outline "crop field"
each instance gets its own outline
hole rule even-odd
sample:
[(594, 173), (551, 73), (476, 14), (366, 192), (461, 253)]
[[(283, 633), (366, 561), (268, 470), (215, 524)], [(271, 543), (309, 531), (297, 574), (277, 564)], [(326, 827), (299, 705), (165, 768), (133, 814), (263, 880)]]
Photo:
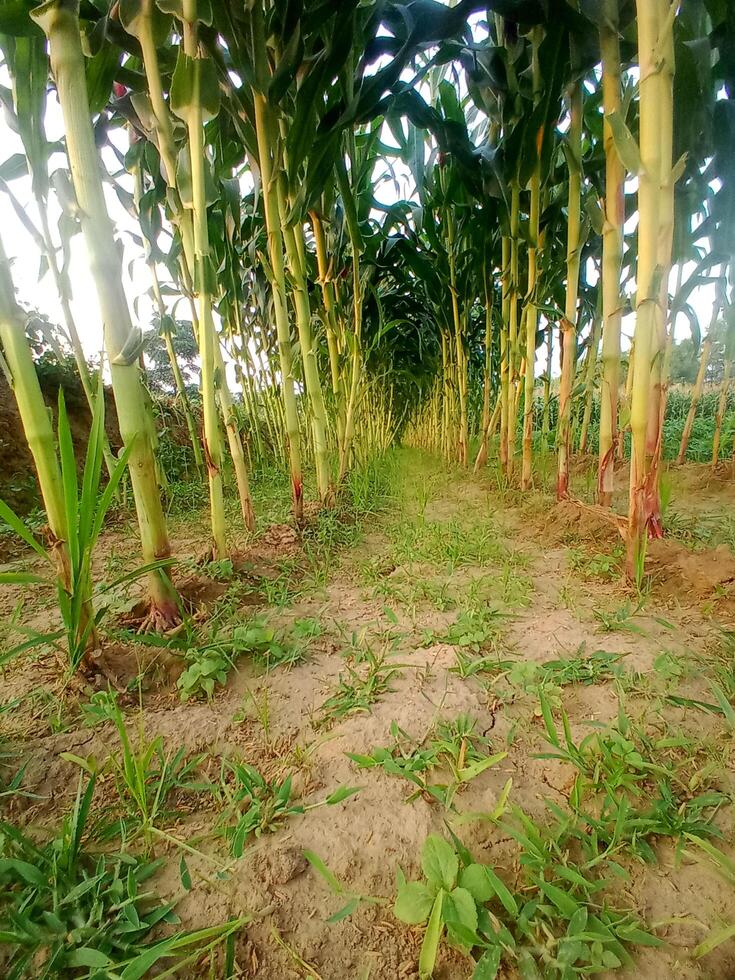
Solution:
[(0, 0), (0, 978), (10, 980), (586, 980), (733, 980), (735, 957), (735, 0)]

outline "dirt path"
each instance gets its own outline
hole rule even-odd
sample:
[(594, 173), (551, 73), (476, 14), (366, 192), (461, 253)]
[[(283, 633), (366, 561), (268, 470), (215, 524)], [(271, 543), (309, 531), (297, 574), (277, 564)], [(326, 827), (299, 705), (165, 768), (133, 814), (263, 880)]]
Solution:
[[(302, 660), (267, 672), (244, 659), (212, 701), (182, 704), (165, 678), (144, 697), (146, 735), (161, 735), (167, 747), (207, 754), (202, 770), (216, 783), (224, 759), (242, 759), (272, 781), (292, 775), (292, 798), (308, 808), (263, 829), (220, 881), (212, 877), (210, 860), (189, 859), (194, 885), (181, 899), (177, 910), (187, 928), (207, 926), (236, 914), (254, 916), (237, 948), (242, 975), (274, 980), (301, 977), (390, 979), (416, 976), (422, 929), (401, 924), (392, 913), (398, 868), (416, 879), (425, 837), (452, 828), (476, 860), (491, 865), (511, 887), (520, 880), (519, 847), (506, 828), (516, 806), (542, 827), (553, 824), (549, 803), (566, 811), (576, 775), (572, 764), (538, 756), (548, 749), (538, 690), (542, 688), (560, 733), (563, 710), (576, 744), (600, 726), (614, 727), (622, 709), (633, 731), (645, 737), (656, 762), (669, 763), (682, 781), (681, 806), (706, 791), (732, 795), (731, 737), (721, 716), (670, 703), (668, 696), (712, 701), (709, 680), (732, 668), (733, 648), (722, 645), (721, 592), (691, 604), (685, 594), (674, 600), (656, 588), (640, 599), (625, 593), (607, 557), (615, 539), (589, 543), (588, 529), (540, 495), (531, 504), (499, 492), (491, 480), (444, 473), (424, 457), (403, 452), (394, 508), (369, 522), (361, 541), (294, 600), (285, 589), (278, 603), (257, 610), (280, 635), (312, 631)], [(691, 953), (711, 930), (735, 921), (735, 890), (673, 836), (650, 838), (654, 861), (621, 848), (615, 858), (627, 876), (612, 887), (616, 907), (633, 911), (666, 942), (660, 949), (635, 949), (636, 964), (618, 975), (650, 978), (735, 976), (733, 941), (698, 960)], [(28, 721), (28, 782), (42, 800), (24, 811), (24, 819), (43, 824), (72, 790), (77, 770), (60, 752), (103, 758), (115, 745), (110, 725), (68, 727), (57, 733)], [(377, 748), (425, 749), (453, 736), (460, 752), (500, 757), (477, 775), (457, 784), (446, 756), (426, 778), (430, 786), (453, 786), (446, 804), (382, 767), (361, 768), (346, 753), (367, 755)], [(166, 830), (226, 865), (228, 847), (216, 830), (224, 801), (209, 794), (184, 802)], [(467, 955), (443, 942), (435, 976), (460, 980), (473, 972)], [(542, 669), (550, 661), (584, 670), (601, 650), (606, 669), (560, 684)], [(163, 894), (182, 894), (174, 848), (157, 885)], [(336, 877), (343, 894), (334, 894), (306, 860), (304, 850), (319, 855)], [(732, 841), (732, 812), (723, 804), (713, 818), (725, 850)], [(234, 604), (225, 625), (247, 623), (254, 607)], [(360, 791), (336, 805), (316, 805), (344, 785)], [(327, 919), (358, 895), (381, 901), (357, 901), (353, 913), (331, 924)], [(642, 806), (657, 784), (647, 777), (632, 789)], [(29, 667), (17, 674), (14, 689), (29, 685)], [(49, 666), (32, 680), (36, 691), (53, 672)]]

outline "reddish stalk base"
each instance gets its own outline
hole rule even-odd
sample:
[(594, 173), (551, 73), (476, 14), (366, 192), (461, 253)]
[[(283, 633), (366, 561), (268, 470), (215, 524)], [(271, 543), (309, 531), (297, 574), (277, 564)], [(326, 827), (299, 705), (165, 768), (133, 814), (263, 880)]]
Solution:
[(303, 520), (303, 484), (301, 480), (292, 477), (293, 511), (295, 520), (297, 524), (301, 524)]
[(151, 599), (149, 608), (139, 627), (138, 632), (154, 632), (163, 633), (177, 626), (181, 621), (181, 615), (178, 605), (175, 600), (158, 601)]

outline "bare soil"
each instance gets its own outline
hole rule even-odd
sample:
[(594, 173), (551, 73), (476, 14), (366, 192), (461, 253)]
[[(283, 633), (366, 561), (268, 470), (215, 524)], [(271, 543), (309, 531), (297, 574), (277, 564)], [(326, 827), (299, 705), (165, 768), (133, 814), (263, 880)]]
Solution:
[[(513, 884), (519, 872), (517, 845), (492, 821), (468, 816), (491, 813), (510, 777), (512, 802), (543, 822), (548, 799), (565, 808), (574, 775), (570, 765), (537, 757), (547, 747), (537, 699), (525, 689), (509, 692), (491, 676), (457, 674), (457, 646), (442, 637), (468, 605), (502, 614), (494, 651), (498, 658), (541, 663), (597, 649), (619, 654), (626, 673), (625, 711), (654, 738), (687, 733), (693, 746), (689, 775), (732, 794), (731, 738), (721, 717), (668, 703), (665, 694), (712, 700), (702, 672), (721, 652), (722, 630), (735, 630), (735, 557), (725, 545), (697, 551), (674, 539), (656, 543), (650, 555), (651, 588), (641, 597), (632, 594), (599, 558), (621, 552), (619, 530), (606, 516), (544, 496), (500, 492), (489, 476), (447, 473), (427, 458), (404, 452), (395, 505), (367, 522), (360, 543), (333, 558), (322, 576), (304, 575), (301, 540), (290, 527), (278, 526), (240, 548), (236, 565), (245, 586), (227, 621), (229, 629), (266, 613), (271, 626), (286, 632), (298, 621), (315, 618), (323, 627), (301, 663), (267, 673), (244, 657), (212, 701), (181, 703), (175, 684), (182, 664), (168, 652), (134, 643), (110, 645), (98, 674), (79, 688), (62, 690), (57, 663), (50, 655), (16, 662), (7, 669), (1, 702), (17, 705), (0, 716), (3, 734), (26, 767), (24, 787), (38, 799), (12, 798), (4, 815), (41, 833), (69, 809), (80, 770), (61, 753), (103, 759), (117, 748), (111, 725), (84, 726), (78, 710), (93, 689), (114, 683), (134, 725), (141, 702), (147, 736), (162, 735), (167, 749), (206, 754), (202, 773), (216, 781), (223, 758), (241, 758), (271, 779), (293, 773), (294, 796), (315, 804), (343, 784), (361, 789), (341, 805), (310, 809), (252, 842), (234, 863), (216, 829), (219, 803), (210, 795), (184, 800), (167, 832), (200, 848), (209, 858), (187, 857), (194, 881), (188, 894), (180, 886), (176, 847), (157, 847), (157, 853), (171, 858), (155, 884), (161, 895), (181, 897), (177, 909), (186, 929), (211, 925), (238, 914), (252, 917), (238, 940), (237, 961), (243, 977), (395, 980), (417, 976), (421, 930), (402, 925), (392, 914), (397, 868), (416, 878), (426, 835), (452, 826), (472, 853)], [(617, 975), (647, 979), (735, 977), (735, 941), (697, 960), (692, 951), (711, 930), (735, 921), (735, 892), (707, 862), (675, 854), (669, 838), (656, 842), (658, 862), (625, 861), (630, 877), (616, 897), (666, 940), (663, 948), (636, 950), (636, 965)], [(424, 794), (406, 803), (413, 786), (378, 769), (358, 769), (347, 755), (389, 745), (392, 722), (420, 742), (440, 720), (450, 720), (467, 713), (503, 760), (465, 785), (448, 811)], [(368, 649), (396, 670), (371, 708), (325, 724), (322, 706), (351, 667), (363, 673), (359, 653)], [(617, 717), (620, 688), (607, 682), (562, 687), (560, 696), (576, 739)], [(10, 585), (0, 590), (0, 605), (9, 643), (14, 618), (39, 629), (54, 624), (50, 592), (27, 597)], [(305, 849), (319, 854), (349, 893), (380, 898), (337, 923), (326, 922), (346, 901), (332, 893), (304, 858)], [(195, 577), (185, 590), (202, 621), (222, 607), (229, 585)], [(100, 572), (135, 555), (131, 526), (107, 533), (99, 560)], [(468, 958), (444, 943), (435, 977), (462, 980), (473, 972)], [(286, 566), (294, 586), (278, 605), (265, 604), (262, 580), (275, 581)], [(207, 547), (191, 519), (174, 545), (179, 554), (196, 555)], [(735, 512), (733, 485), (715, 480), (712, 506)], [(731, 808), (724, 807), (715, 818), (724, 836), (717, 845), (731, 854), (733, 827)], [(693, 480), (685, 471), (676, 506), (686, 512)], [(682, 672), (672, 680), (657, 665), (665, 651)], [(212, 859), (229, 868), (224, 881), (212, 877)], [(484, 552), (476, 543), (480, 534), (488, 535)], [(103, 777), (102, 796), (115, 791)], [(444, 551), (428, 547), (440, 536)]]

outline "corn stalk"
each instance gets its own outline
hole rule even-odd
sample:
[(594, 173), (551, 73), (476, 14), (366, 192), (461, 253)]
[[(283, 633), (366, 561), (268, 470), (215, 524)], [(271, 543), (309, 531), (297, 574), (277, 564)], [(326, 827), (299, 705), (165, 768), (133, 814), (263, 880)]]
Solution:
[(502, 274), (500, 354), (501, 365), (500, 424), (500, 433), (499, 456), (502, 472), (508, 474), (508, 444), (511, 366), (510, 361), (511, 356), (509, 330), (511, 299), (511, 278), (510, 267), (511, 245), (509, 237), (503, 236), (501, 248), (502, 258)]
[[(735, 353), (735, 303), (731, 299), (726, 306), (726, 324), (725, 357), (723, 376), (721, 383), (715, 426), (713, 437), (712, 468), (716, 468), (719, 460), (719, 454), (722, 424), (726, 410), (732, 372), (733, 360)], [(730, 280), (732, 284), (735, 275), (735, 262), (731, 261), (730, 266)], [(735, 438), (733, 442), (735, 452)]]
[(680, 465), (685, 461), (688, 445), (702, 392), (713, 345), (718, 321), (724, 298), (721, 289), (717, 288), (708, 330), (702, 345), (697, 374), (691, 393), (690, 403), (685, 424), (683, 429), (676, 461)]
[(485, 318), (484, 353), (484, 377), (482, 418), (480, 443), (473, 470), (475, 474), (486, 465), (488, 456), (488, 445), (491, 421), (490, 406), (490, 399), (492, 380), (491, 374), (492, 358), (492, 327), (494, 288), (488, 268), (487, 254), (483, 263), (483, 279)]
[[(51, 66), (64, 119), (67, 152), (93, 279), (97, 291), (104, 328), (104, 337), (122, 439), (126, 448), (130, 446), (129, 469), (141, 536), (142, 551), (145, 565), (170, 556), (170, 547), (157, 479), (154, 452), (154, 428), (138, 362), (141, 344), (140, 330), (133, 327), (122, 282), (120, 256), (104, 197), (99, 163), (91, 124), (76, 0), (49, 0), (32, 11), (32, 15), (48, 38)], [(178, 621), (179, 613), (175, 589), (159, 569), (148, 574), (148, 591), (151, 603), (150, 624), (165, 628)]]
[(66, 541), (68, 537), (61, 472), (58, 460), (50, 413), (44, 401), (25, 331), (25, 315), (17, 303), (8, 259), (0, 239), (0, 339), (25, 437), (34, 461), (40, 490), (50, 529), (51, 549), (54, 554), (60, 580), (69, 587), (69, 564)]
[[(299, 523), (303, 517), (303, 482), (301, 464), (301, 449), (297, 405), (294, 387), (293, 360), (286, 296), (286, 282), (278, 198), (278, 174), (274, 172), (274, 158), (275, 146), (270, 108), (264, 95), (258, 89), (252, 88), (263, 201), (268, 242), (271, 284), (276, 325), (286, 432), (291, 473), (294, 517)], [(261, 73), (266, 66), (260, 65)], [(260, 55), (265, 58), (263, 50)]]
[[(529, 243), (528, 252), (528, 282), (525, 315), (525, 358), (521, 490), (529, 490), (532, 485), (532, 451), (536, 340), (536, 334), (538, 322), (537, 294), (538, 288), (538, 254), (540, 246), (539, 230), (541, 179), (540, 155), (543, 132), (543, 127), (536, 138), (537, 156), (530, 183)], [(541, 79), (539, 59), (540, 29), (536, 27), (532, 34), (532, 77), (534, 105), (538, 104), (541, 93)]]
[(316, 356), (316, 348), (311, 326), (311, 312), (308, 292), (305, 249), (302, 224), (289, 223), (288, 214), (292, 203), (287, 196), (284, 178), (282, 174), (278, 184), (278, 203), (291, 287), (291, 294), (299, 340), (312, 434), (318, 494), (322, 504), (331, 501), (332, 489), (327, 436), (327, 417)]
[(614, 142), (609, 115), (621, 113), (620, 48), (618, 34), (618, 0), (604, 0), (604, 25), (600, 30), (600, 45), (602, 62), (603, 126), (603, 138), (605, 155), (605, 181), (604, 220), (602, 242), (602, 291), (603, 315), (600, 396), (599, 453), (597, 491), (599, 504), (606, 507), (611, 506), (614, 486), (614, 461), (617, 441), (622, 309), (623, 302), (620, 286), (624, 232), (624, 187), (625, 171)]
[(516, 390), (518, 375), (518, 304), (519, 282), (519, 230), (520, 208), (520, 190), (517, 180), (513, 180), (511, 190), (510, 237), (510, 283), (509, 306), (509, 363), (510, 369), (508, 403), (507, 438), (507, 467), (506, 476), (512, 479), (515, 461), (516, 429), (517, 421), (516, 411), (517, 407)]
[[(194, 298), (197, 264), (193, 201), (183, 202), (184, 193), (180, 189), (172, 116), (164, 97), (158, 57), (158, 47), (168, 33), (169, 20), (160, 13), (153, 0), (122, 0), (120, 11), (121, 20), (126, 30), (138, 39), (140, 44), (151, 109), (136, 95), (133, 100), (143, 120), (150, 117), (166, 183), (173, 221), (179, 233), (182, 249), (179, 258), (181, 287), (187, 298)], [(208, 297), (212, 333), (208, 339), (200, 334), (202, 296), (195, 306), (194, 327), (203, 367), (204, 361), (201, 343), (211, 346), (213, 363), (211, 378), (222, 415), (234, 469), (244, 524), (251, 532), (256, 526), (242, 441), (227, 380), (220, 344), (211, 314), (213, 294)], [(216, 79), (212, 79), (209, 63), (205, 70), (212, 112), (217, 108)], [(172, 107), (181, 94), (185, 102), (190, 98), (185, 77), (180, 70), (178, 92), (173, 92)], [(177, 14), (183, 17), (184, 7), (177, 5)], [(202, 402), (211, 409), (211, 395)], [(197, 50), (196, 31), (193, 38), (193, 48)], [(205, 411), (205, 437), (207, 428), (207, 415)], [(202, 371), (202, 390), (206, 381)], [(186, 105), (182, 103), (182, 111), (187, 112)], [(184, 121), (188, 125), (188, 114)]]
[(668, 175), (664, 173), (665, 159), (662, 131), (670, 132), (670, 122), (662, 121), (661, 114), (670, 104), (665, 92), (671, 74), (662, 67), (662, 58), (668, 46), (666, 34), (672, 30), (672, 23), (661, 0), (637, 0), (640, 79), (639, 84), (640, 135), (639, 142), (640, 158), (638, 200), (639, 209), (635, 347), (630, 407), (632, 442), (626, 551), (626, 577), (639, 584), (644, 576), (646, 544), (652, 510), (652, 494), (656, 489), (657, 469), (649, 471), (647, 438), (652, 382), (652, 362), (657, 353), (656, 340), (658, 323), (665, 313), (661, 308), (663, 268), (660, 263), (660, 241), (662, 221), (662, 187)]
[(582, 117), (583, 107), (581, 83), (577, 81), (573, 83), (569, 98), (570, 124), (567, 145), (567, 158), (569, 173), (567, 229), (567, 274), (565, 312), (562, 322), (562, 369), (559, 394), (557, 499), (568, 497), (569, 485), (569, 467), (572, 393), (575, 373), (578, 298), (581, 246)]
[(585, 361), (584, 378), (584, 407), (579, 439), (579, 452), (583, 454), (587, 452), (587, 444), (591, 419), (598, 362), (598, 351), (600, 336), (600, 316), (596, 314), (593, 321), (589, 343), (588, 355)]

